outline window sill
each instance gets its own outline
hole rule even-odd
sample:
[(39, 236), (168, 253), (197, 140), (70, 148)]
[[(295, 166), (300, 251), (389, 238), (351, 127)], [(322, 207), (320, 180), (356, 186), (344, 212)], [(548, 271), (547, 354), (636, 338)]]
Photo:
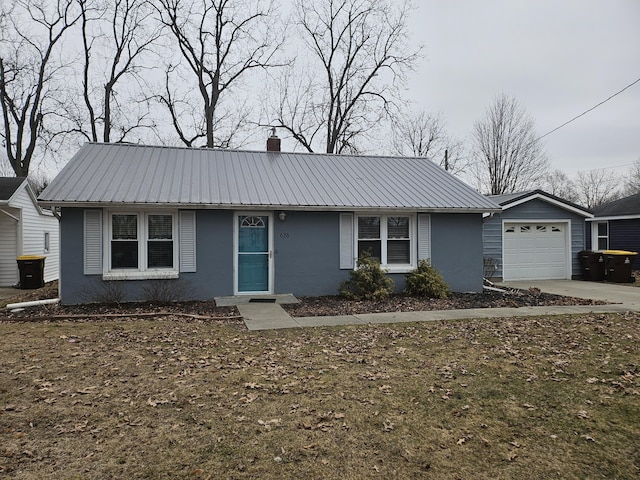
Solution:
[(415, 270), (415, 266), (408, 265), (406, 266), (392, 266), (394, 267), (388, 266), (382, 266), (383, 270), (386, 270), (387, 273), (394, 274), (402, 274), (409, 273), (414, 270)]
[(173, 279), (179, 279), (179, 272), (174, 270), (164, 270), (162, 271), (127, 271), (107, 272), (103, 273), (102, 279), (106, 281), (135, 280)]

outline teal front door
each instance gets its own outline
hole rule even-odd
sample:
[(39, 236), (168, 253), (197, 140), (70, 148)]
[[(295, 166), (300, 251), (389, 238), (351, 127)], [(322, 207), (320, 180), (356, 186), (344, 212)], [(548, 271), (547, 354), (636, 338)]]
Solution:
[(270, 239), (270, 217), (266, 215), (237, 215), (237, 223), (237, 252), (237, 293), (270, 293), (270, 268), (271, 262)]

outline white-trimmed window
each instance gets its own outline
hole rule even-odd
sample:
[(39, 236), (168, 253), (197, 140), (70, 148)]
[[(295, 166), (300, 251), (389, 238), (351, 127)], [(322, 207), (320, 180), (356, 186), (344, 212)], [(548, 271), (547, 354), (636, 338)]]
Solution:
[(177, 222), (175, 213), (155, 212), (111, 212), (108, 216), (109, 239), (108, 252), (108, 271), (113, 272), (134, 271), (141, 272), (164, 271), (172, 271), (177, 270), (177, 247), (176, 236)]
[(356, 227), (357, 249), (357, 256), (360, 257), (364, 252), (368, 252), (374, 258), (379, 261), (381, 265), (390, 269), (399, 268), (411, 268), (415, 263), (414, 247), (415, 233), (414, 216), (398, 214), (386, 215), (373, 215), (366, 214), (357, 216)]
[(609, 246), (609, 242), (608, 241), (609, 237), (608, 226), (608, 222), (595, 222), (593, 233), (595, 240), (593, 243), (595, 244), (595, 250), (608, 250)]
[(49, 253), (50, 251), (50, 232), (44, 232), (44, 253)]

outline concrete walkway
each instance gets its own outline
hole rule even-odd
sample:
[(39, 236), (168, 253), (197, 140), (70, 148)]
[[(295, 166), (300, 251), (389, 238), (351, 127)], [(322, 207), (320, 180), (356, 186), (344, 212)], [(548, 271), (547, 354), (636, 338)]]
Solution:
[[(377, 313), (339, 316), (305, 317), (292, 317), (278, 304), (288, 302), (279, 300), (273, 303), (249, 302), (248, 298), (239, 297), (242, 303), (226, 303), (232, 305), (236, 305), (244, 319), (249, 330), (259, 330), (302, 327), (348, 325), (380, 324), (476, 318), (498, 318), (503, 317), (628, 312), (626, 311), (640, 311), (640, 288), (629, 285), (607, 284), (603, 283), (561, 280), (551, 281), (519, 282), (509, 282), (500, 285), (507, 287), (526, 289), (533, 287), (547, 293), (613, 302), (607, 305), (571, 306), (551, 306), (508, 308), (489, 308), (412, 312)], [(229, 302), (233, 302), (237, 297), (224, 297)]]

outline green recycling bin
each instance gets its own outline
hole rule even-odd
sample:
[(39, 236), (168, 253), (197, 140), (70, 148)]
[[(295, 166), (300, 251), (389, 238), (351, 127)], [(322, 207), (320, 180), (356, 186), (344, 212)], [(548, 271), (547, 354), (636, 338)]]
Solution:
[(632, 268), (637, 252), (624, 251), (620, 250), (607, 250), (602, 253), (605, 259), (605, 266), (606, 280), (610, 282), (619, 283), (628, 283), (632, 282)]
[(29, 255), (25, 255), (17, 258), (20, 277), (20, 288), (25, 289), (36, 289), (44, 286), (44, 268), (45, 256)]

